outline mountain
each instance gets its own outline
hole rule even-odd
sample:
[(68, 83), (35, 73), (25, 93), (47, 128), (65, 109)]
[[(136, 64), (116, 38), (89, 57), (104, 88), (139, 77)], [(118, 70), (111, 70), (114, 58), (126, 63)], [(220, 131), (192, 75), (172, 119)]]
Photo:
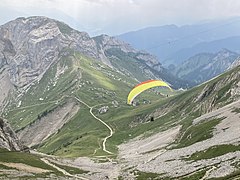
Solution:
[[(66, 54), (68, 50), (75, 51), (97, 60), (107, 65), (131, 76), (139, 81), (140, 81), (152, 78), (161, 78), (169, 82), (174, 87), (178, 88), (182, 86), (186, 86), (186, 82), (182, 81), (177, 78), (175, 78), (163, 68), (156, 58), (148, 53), (136, 50), (127, 44), (112, 37), (106, 36), (102, 36), (91, 38), (87, 33), (74, 30), (64, 23), (43, 17), (31, 17), (29, 18), (19, 18), (6, 24), (1, 26), (0, 30), (1, 34), (0, 37), (1, 51), (0, 58), (1, 78), (5, 79), (5, 81), (1, 81), (2, 92), (0, 104), (1, 104), (8, 93), (10, 91), (17, 87), (19, 91), (23, 92), (30, 87), (31, 83), (39, 81), (48, 68)], [(128, 66), (122, 67), (122, 61), (131, 61), (132, 65)], [(135, 71), (130, 71), (128, 70), (134, 66)], [(123, 58), (118, 58), (119, 54), (124, 55)]]
[[(201, 53), (197, 50), (205, 49), (204, 44), (212, 47), (205, 52), (213, 53), (209, 50), (215, 50), (214, 52), (218, 51), (223, 48), (226, 48), (233, 51), (239, 50), (238, 46), (234, 46), (240, 41), (237, 41), (239, 34), (240, 24), (239, 17), (218, 21), (214, 21), (204, 22), (196, 24), (182, 26), (170, 25), (155, 27), (150, 27), (143, 29), (122, 34), (117, 37), (129, 43), (135, 47), (139, 49), (146, 50), (157, 56), (164, 65), (177, 64), (181, 61), (183, 61), (196, 53)], [(178, 55), (181, 55), (179, 60)], [(218, 39), (221, 42), (217, 42)], [(237, 39), (235, 37), (236, 35)]]
[[(77, 104), (79, 107), (79, 113), (69, 121), (43, 144), (37, 149), (63, 156), (78, 156), (86, 148), (86, 153), (91, 159), (86, 157), (70, 158), (65, 159), (57, 156), (47, 156), (43, 154), (36, 156), (25, 154), (14, 154), (15, 160), (12, 153), (0, 152), (1, 161), (14, 162), (20, 162), (31, 166), (31, 168), (39, 167), (46, 170), (52, 170), (51, 174), (47, 172), (41, 174), (42, 178), (50, 179), (48, 177), (68, 178), (76, 176), (83, 178), (88, 178), (92, 179), (109, 177), (109, 179), (118, 178), (123, 179), (136, 178), (140, 179), (151, 178), (161, 179), (168, 178), (179, 179), (222, 178), (238, 178), (240, 161), (239, 156), (240, 149), (239, 144), (239, 107), (240, 103), (239, 78), (239, 73), (240, 67), (238, 66), (231, 70), (210, 81), (192, 89), (167, 99), (162, 99), (150, 104), (145, 105), (134, 108), (121, 104), (117, 108), (109, 106), (108, 112), (103, 114), (98, 114), (96, 108), (93, 112), (107, 123), (116, 128), (113, 137), (108, 140), (107, 147), (118, 154), (113, 157), (100, 152), (102, 146), (94, 145), (94, 141), (100, 140), (93, 138), (95, 130), (98, 134), (105, 128), (93, 120), (87, 108), (83, 106), (85, 104)], [(36, 127), (36, 124), (42, 123), (44, 117), (49, 121), (45, 126), (41, 126), (40, 130), (35, 129), (35, 135), (49, 127), (49, 124), (53, 125), (50, 114), (56, 113), (54, 109), (38, 119), (36, 123), (31, 123), (31, 127)], [(20, 109), (15, 108), (10, 117), (14, 117), (14, 114), (21, 116), (33, 110), (34, 106)], [(10, 178), (14, 178), (12, 174), (5, 170), (2, 174)], [(28, 177), (36, 177), (40, 176), (37, 172), (31, 172)], [(30, 170), (23, 171), (18, 168), (18, 175), (25, 174)], [(112, 148), (110, 148), (119, 144), (117, 152)], [(70, 173), (59, 174), (59, 170)], [(59, 169), (52, 169), (52, 164)], [(41, 105), (34, 104), (38, 107), (37, 109), (41, 108)], [(3, 153), (8, 158), (1, 157)], [(69, 100), (74, 101), (74, 99), (69, 98)], [(41, 104), (47, 106), (50, 104)], [(108, 134), (104, 133), (102, 137)], [(44, 163), (48, 162), (48, 166)], [(157, 165), (161, 162), (161, 166)]]
[(212, 78), (222, 73), (230, 67), (237, 58), (239, 55), (226, 49), (222, 49), (222, 50), (216, 53), (217, 54), (209, 53), (201, 53), (194, 56), (185, 61), (184, 63), (178, 66), (177, 67), (174, 71), (174, 75), (178, 76), (180, 78), (187, 80), (191, 80), (198, 84), (199, 84)]
[[(58, 134), (63, 127), (83, 111), (85, 115), (85, 110), (79, 107), (81, 102), (75, 98), (79, 98), (88, 104), (95, 104), (96, 102), (125, 105), (127, 94), (133, 86), (142, 81), (150, 79), (163, 79), (170, 83), (173, 88), (187, 87), (187, 83), (171, 75), (158, 61), (155, 57), (145, 52), (136, 50), (129, 45), (115, 38), (104, 35), (92, 38), (85, 32), (79, 32), (71, 28), (67, 25), (63, 23), (49, 18), (37, 17), (19, 18), (0, 27), (0, 77), (1, 79), (0, 104), (2, 112), (2, 116), (8, 119), (22, 142), (30, 147), (38, 145), (57, 133)], [(154, 99), (154, 93), (150, 93), (150, 99)], [(55, 125), (48, 127), (48, 122)], [(22, 112), (18, 111), (22, 108)], [(87, 132), (88, 124), (86, 127)]]
[[(126, 44), (114, 38), (104, 35), (92, 38), (85, 33), (79, 32), (60, 22), (42, 17), (19, 18), (0, 27), (1, 42), (0, 95), (2, 100), (1, 117), (8, 120), (21, 142), (29, 147), (31, 153), (7, 152), (0, 149), (0, 166), (3, 178), (8, 179), (30, 178), (51, 179), (145, 179), (150, 178), (161, 179), (180, 179), (223, 178), (239, 177), (239, 151), (239, 135), (240, 67), (236, 66), (213, 79), (189, 90), (175, 90), (171, 91), (156, 88), (145, 91), (137, 97), (137, 106), (130, 106), (125, 103), (129, 92), (139, 81), (153, 77), (159, 77), (165, 71), (156, 59), (146, 52), (138, 51)], [(232, 54), (226, 50), (226, 54)]]
[(205, 42), (199, 43), (190, 48), (182, 49), (173, 54), (168, 58), (170, 64), (171, 62), (174, 64), (180, 65), (187, 59), (197, 54), (203, 53), (205, 52), (212, 53), (216, 53), (222, 49), (228, 49), (234, 52), (240, 53), (238, 52), (240, 52), (238, 47), (240, 46), (240, 37), (238, 36), (233, 36), (235, 37), (231, 37), (223, 39), (215, 40), (216, 41)]
[[(216, 78), (199, 86), (194, 88), (174, 97), (163, 104), (156, 107), (153, 111), (146, 114), (144, 120), (138, 121), (135, 120), (135, 126), (143, 126), (144, 121), (146, 130), (144, 136), (140, 136), (120, 145), (120, 157), (127, 167), (134, 167), (127, 171), (129, 174), (132, 172), (141, 179), (149, 177), (157, 179), (203, 179), (207, 178), (226, 179), (238, 179), (240, 174), (239, 168), (240, 162), (239, 156), (240, 150), (239, 142), (240, 136), (238, 132), (239, 123), (240, 88), (239, 83), (240, 73), (239, 75), (240, 65), (230, 71), (228, 71)], [(149, 122), (149, 117), (155, 118), (154, 122)], [(127, 172), (123, 175), (127, 176)]]

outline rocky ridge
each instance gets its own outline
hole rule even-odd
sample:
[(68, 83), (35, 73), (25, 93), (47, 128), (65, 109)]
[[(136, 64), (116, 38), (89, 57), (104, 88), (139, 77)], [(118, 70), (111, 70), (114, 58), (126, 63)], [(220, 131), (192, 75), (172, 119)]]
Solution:
[(161, 65), (156, 57), (144, 51), (140, 51), (135, 49), (128, 44), (116, 38), (105, 35), (101, 35), (93, 38), (98, 44), (103, 51), (104, 52), (110, 49), (115, 48), (119, 49), (123, 52), (127, 54), (129, 53), (133, 53), (136, 54), (136, 58), (139, 60), (141, 60), (145, 61), (148, 66), (158, 71), (162, 71), (160, 70), (163, 69), (162, 65)]

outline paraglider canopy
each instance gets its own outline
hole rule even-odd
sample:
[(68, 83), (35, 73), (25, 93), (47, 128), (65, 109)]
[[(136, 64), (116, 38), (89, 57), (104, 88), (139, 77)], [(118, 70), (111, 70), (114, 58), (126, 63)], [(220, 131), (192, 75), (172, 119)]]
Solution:
[(153, 87), (161, 86), (169, 88), (171, 90), (172, 90), (170, 86), (165, 82), (161, 80), (147, 80), (149, 81), (145, 81), (137, 85), (132, 89), (128, 95), (127, 104), (131, 105), (135, 97), (137, 96), (144, 91)]

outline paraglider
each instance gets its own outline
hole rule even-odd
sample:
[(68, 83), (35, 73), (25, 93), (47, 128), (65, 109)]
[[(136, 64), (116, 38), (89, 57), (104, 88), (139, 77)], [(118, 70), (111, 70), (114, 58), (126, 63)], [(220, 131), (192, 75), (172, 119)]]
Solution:
[(165, 82), (161, 80), (147, 80), (149, 81), (145, 81), (137, 85), (132, 89), (128, 95), (127, 102), (127, 104), (131, 105), (135, 97), (139, 95), (141, 93), (146, 90), (154, 87), (161, 86), (169, 88), (171, 90), (172, 90), (170, 86)]

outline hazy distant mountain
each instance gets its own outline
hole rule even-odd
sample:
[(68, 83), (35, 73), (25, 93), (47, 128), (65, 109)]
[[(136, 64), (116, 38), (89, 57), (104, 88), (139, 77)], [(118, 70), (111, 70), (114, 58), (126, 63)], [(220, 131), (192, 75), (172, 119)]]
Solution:
[(223, 39), (207, 42), (200, 43), (190, 48), (182, 49), (175, 53), (171, 55), (168, 59), (168, 63), (176, 64), (180, 64), (187, 59), (197, 54), (207, 52), (212, 53), (216, 53), (222, 49), (225, 48), (238, 53), (240, 52), (240, 36), (233, 36), (235, 37), (230, 37)]
[[(239, 50), (240, 48), (236, 47), (233, 49), (231, 49), (231, 40), (233, 40), (233, 45), (237, 40), (233, 38), (227, 39), (227, 44), (217, 44), (217, 42), (211, 43), (209, 42), (236, 36), (240, 36), (240, 18), (235, 18), (219, 21), (210, 21), (205, 23), (199, 24), (181, 26), (171, 25), (156, 27), (150, 27), (136, 31), (126, 33), (118, 36), (121, 39), (128, 42), (132, 45), (137, 48), (146, 50), (156, 55), (164, 65), (175, 63), (176, 57), (173, 56), (174, 53), (180, 52), (186, 57), (189, 52), (192, 56), (195, 52), (191, 52), (192, 49), (186, 50), (200, 43), (210, 43), (209, 45), (213, 45), (209, 51), (206, 52), (211, 52), (212, 49), (227, 48), (231, 50)], [(181, 52), (184, 49), (186, 51)]]
[(198, 84), (199, 84), (212, 78), (222, 73), (230, 67), (237, 58), (239, 55), (226, 49), (222, 49), (222, 50), (214, 54), (212, 53), (201, 53), (191, 57), (180, 65), (173, 71), (175, 75), (186, 80), (191, 80)]

